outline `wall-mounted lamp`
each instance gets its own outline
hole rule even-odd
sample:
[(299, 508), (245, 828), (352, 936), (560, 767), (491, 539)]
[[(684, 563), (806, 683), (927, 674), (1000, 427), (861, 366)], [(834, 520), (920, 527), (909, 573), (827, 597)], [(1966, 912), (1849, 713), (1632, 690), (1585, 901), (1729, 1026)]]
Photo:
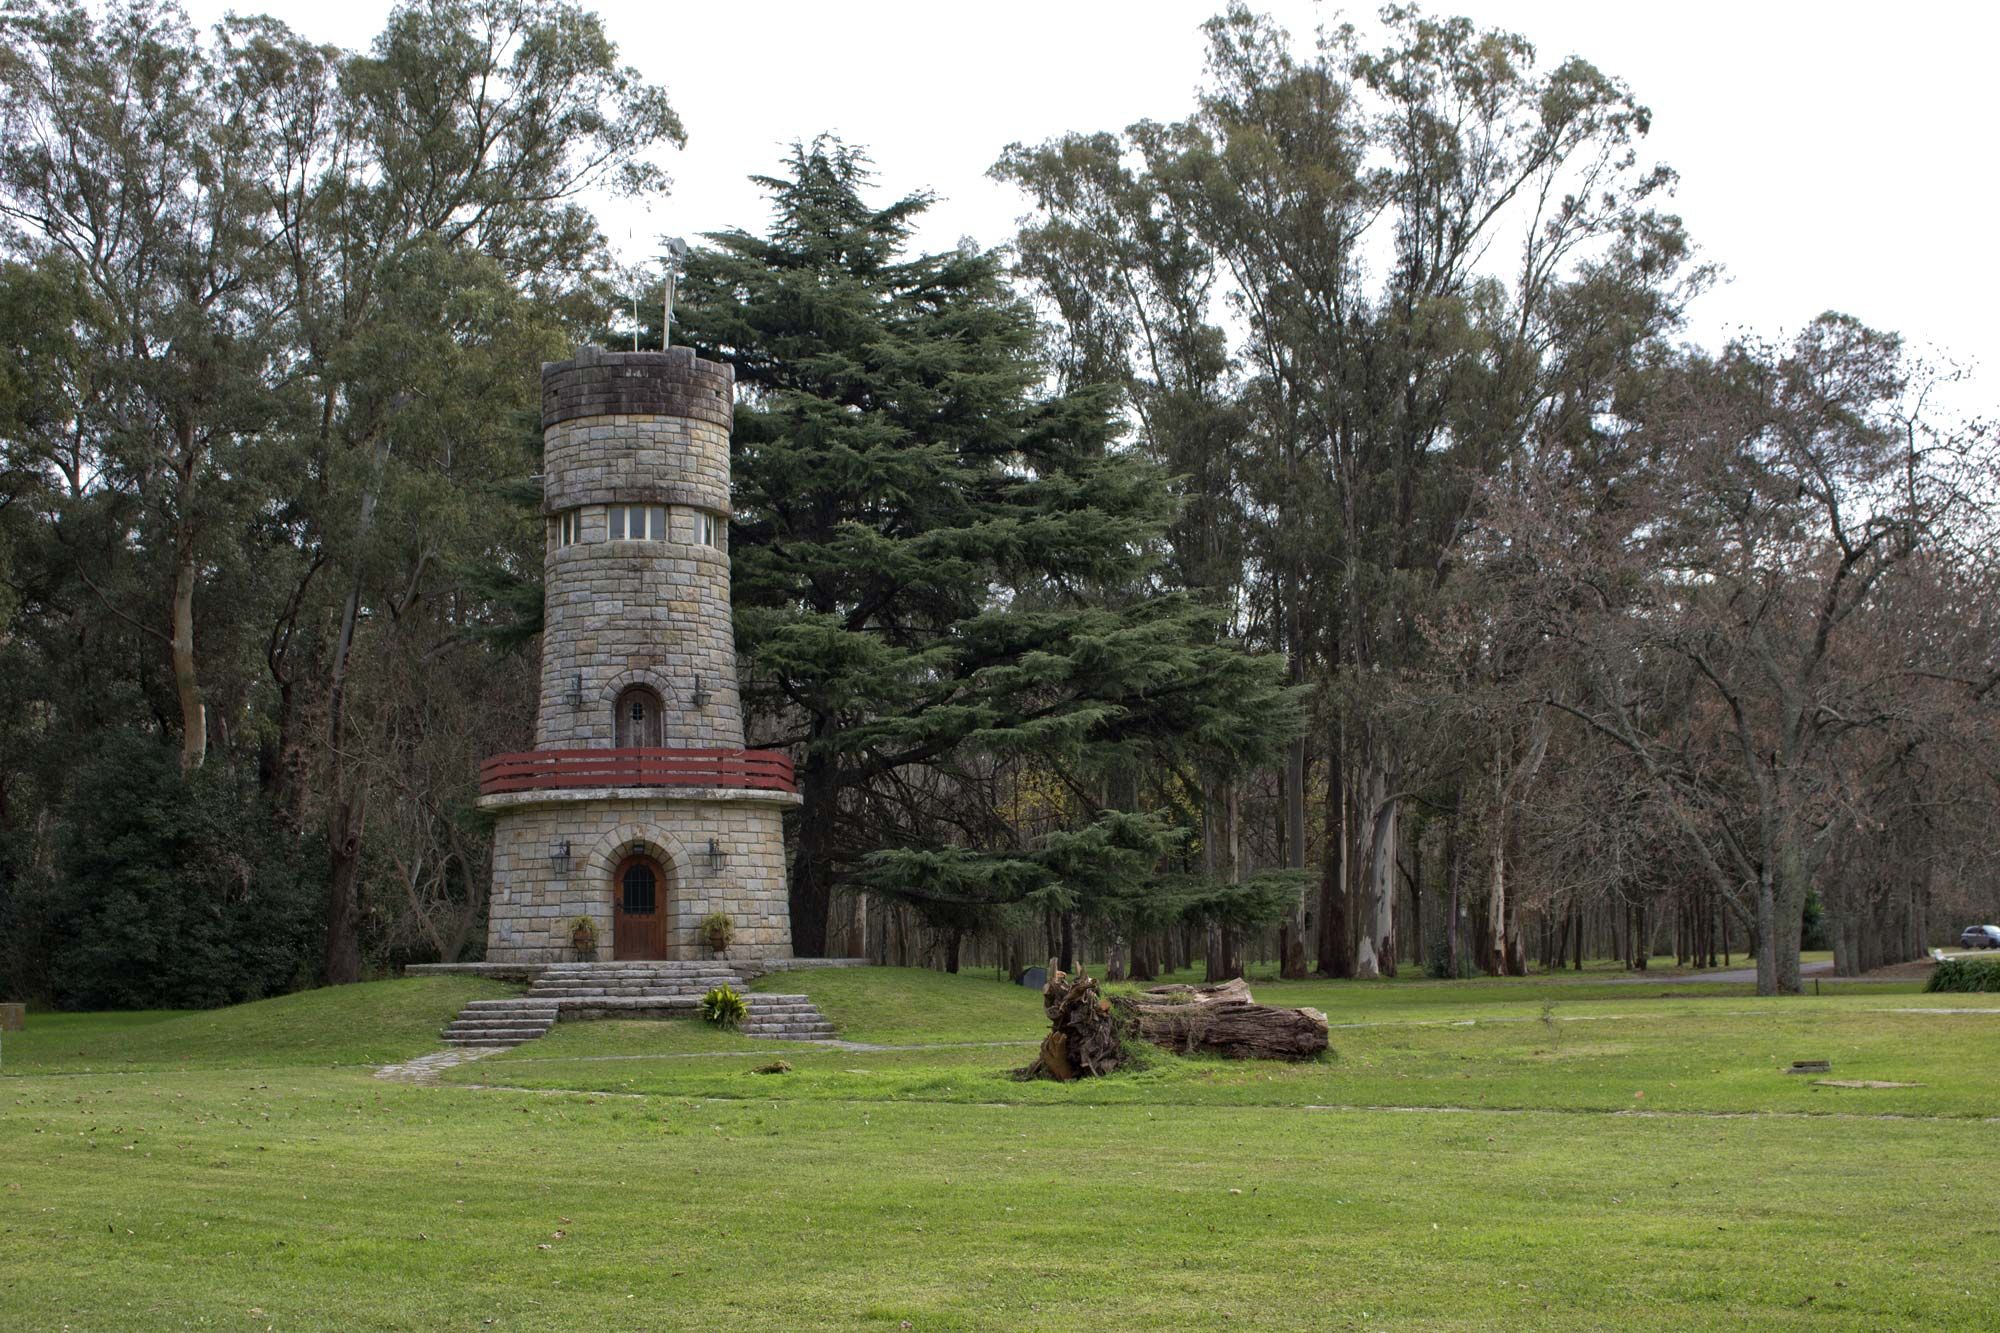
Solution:
[(726, 856), (717, 838), (711, 837), (708, 843), (707, 855), (709, 867), (713, 869), (719, 869), (725, 864)]
[(583, 706), (584, 698), (583, 674), (579, 672), (574, 677), (571, 689), (567, 698), (568, 706), (573, 710), (580, 710)]
[(703, 677), (697, 676), (690, 697), (691, 705), (697, 710), (705, 709), (711, 700), (711, 695), (704, 682)]
[(569, 840), (565, 839), (549, 845), (548, 854), (552, 867), (556, 873), (565, 874), (569, 871), (572, 855), (572, 848)]

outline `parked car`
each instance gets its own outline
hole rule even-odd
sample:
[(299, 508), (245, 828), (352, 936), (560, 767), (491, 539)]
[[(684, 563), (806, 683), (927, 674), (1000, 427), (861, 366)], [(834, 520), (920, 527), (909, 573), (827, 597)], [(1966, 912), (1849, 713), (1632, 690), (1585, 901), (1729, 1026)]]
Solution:
[(1966, 928), (1961, 935), (1960, 946), (1966, 948), (2000, 948), (2000, 926), (1990, 925), (1980, 925)]

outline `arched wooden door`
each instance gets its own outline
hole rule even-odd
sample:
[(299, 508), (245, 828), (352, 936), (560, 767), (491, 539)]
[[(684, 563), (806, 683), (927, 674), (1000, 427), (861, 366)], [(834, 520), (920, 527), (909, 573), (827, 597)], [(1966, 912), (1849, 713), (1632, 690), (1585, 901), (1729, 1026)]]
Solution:
[(662, 960), (667, 958), (667, 927), (666, 878), (658, 862), (646, 855), (631, 855), (618, 863), (613, 882), (613, 959), (618, 960)]
[(635, 686), (621, 692), (616, 700), (614, 718), (614, 742), (616, 748), (657, 748), (663, 744), (663, 712), (659, 695), (646, 686)]

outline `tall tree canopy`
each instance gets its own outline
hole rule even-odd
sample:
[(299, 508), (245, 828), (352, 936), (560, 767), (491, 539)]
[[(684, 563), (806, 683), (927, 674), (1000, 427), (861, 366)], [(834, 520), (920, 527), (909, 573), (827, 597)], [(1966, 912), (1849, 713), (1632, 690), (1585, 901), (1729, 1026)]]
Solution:
[(12, 723), (39, 800), (61, 805), (70, 782), (59, 761), (108, 725), (159, 724), (191, 773), (213, 754), (255, 767), (269, 815), (296, 835), (316, 827), (326, 895), (322, 976), (341, 982), (361, 973), (370, 806), (390, 841), (371, 867), (395, 897), (450, 899), (455, 925), (433, 937), (462, 942), (483, 898), (483, 841), (446, 814), (465, 775), (440, 792), (430, 778), (452, 767), (412, 752), (443, 747), (469, 775), (474, 756), (455, 747), (527, 721), (525, 698), (500, 694), (461, 726), (468, 705), (520, 682), (474, 635), (497, 612), (476, 590), (478, 570), (529, 571), (538, 547), (536, 526), (495, 489), (535, 470), (536, 368), (600, 318), (608, 253), (581, 195), (601, 187), (656, 192), (665, 182), (648, 154), (683, 137), (663, 94), (620, 63), (597, 18), (574, 5), (513, 0), (420, 0), (398, 7), (366, 54), (315, 46), (272, 19), (231, 17), (204, 35), (164, 0), (126, 0), (101, 10), (78, 3), (17, 3), (0, 15), (0, 238), (9, 259), (0, 306), (9, 341), (40, 352), (31, 376), (0, 381), (18, 608), (14, 639), (36, 664), (27, 679), (65, 683)]
[[(1159, 469), (1114, 444), (1110, 397), (1094, 386), (1044, 396), (1034, 316), (1006, 287), (998, 255), (969, 248), (912, 256), (906, 243), (926, 196), (870, 203), (866, 159), (854, 148), (824, 138), (793, 150), (785, 177), (760, 179), (775, 203), (769, 233), (721, 232), (688, 266), (683, 333), (702, 352), (731, 361), (743, 391), (733, 448), (737, 513), (731, 539), (740, 644), (751, 697), (766, 709), (773, 742), (799, 746), (803, 794), (792, 888), (794, 948), (805, 956), (823, 950), (831, 894), (859, 882), (945, 911), (1021, 900), (1039, 890), (1070, 906), (1080, 875), (1059, 873), (1024, 849), (961, 847), (978, 868), (949, 878), (895, 850), (934, 843), (945, 809), (976, 789), (978, 768), (1005, 759), (1047, 765), (1090, 798), (1089, 815), (1133, 814), (1132, 784), (1107, 795), (1105, 773), (1159, 768), (1197, 750), (1242, 766), (1261, 761), (1294, 725), (1279, 659), (1254, 657), (1218, 640), (1212, 617), (1186, 598), (1157, 591), (1154, 571), (1174, 503)], [(1116, 836), (1148, 867), (1167, 849), (1164, 825), (1121, 817)]]

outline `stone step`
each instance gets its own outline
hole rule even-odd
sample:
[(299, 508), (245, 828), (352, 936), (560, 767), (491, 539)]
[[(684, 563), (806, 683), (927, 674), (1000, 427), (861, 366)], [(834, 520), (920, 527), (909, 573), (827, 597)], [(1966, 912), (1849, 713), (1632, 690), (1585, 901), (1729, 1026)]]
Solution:
[(541, 970), (544, 977), (609, 977), (618, 973), (657, 973), (663, 977), (672, 973), (737, 973), (742, 976), (742, 970), (724, 963), (705, 963), (698, 958), (680, 962), (666, 961), (659, 963), (555, 963)]
[(664, 991), (678, 993), (701, 993), (715, 987), (705, 979), (688, 982), (665, 980), (657, 981), (614, 983), (584, 983), (553, 985), (538, 988), (531, 996), (532, 1001), (572, 994), (617, 993), (640, 993), (654, 991)]
[(537, 979), (536, 985), (580, 985), (621, 984), (639, 981), (680, 981), (713, 979), (733, 981), (741, 981), (740, 975), (727, 970), (709, 969), (691, 969), (686, 971), (654, 972), (628, 971), (596, 973), (549, 974)]
[(650, 996), (582, 996), (569, 998), (562, 1002), (563, 1017), (571, 1017), (580, 1013), (610, 1014), (657, 1012), (689, 1013), (699, 1009), (699, 996), (654, 995)]
[(468, 1028), (464, 1029), (449, 1029), (441, 1034), (441, 1039), (449, 1044), (473, 1044), (516, 1045), (534, 1040), (546, 1034), (546, 1030)]
[(837, 1039), (836, 1031), (830, 1026), (795, 1030), (765, 1030), (746, 1027), (741, 1030), (741, 1035), (751, 1039), (780, 1041), (828, 1041)]
[(461, 1011), (467, 1013), (553, 1013), (556, 1007), (553, 1002), (547, 1001), (520, 999), (505, 1000), (481, 1000), (468, 1002)]
[(556, 1020), (555, 1016), (516, 1017), (507, 1015), (476, 1015), (470, 1016), (462, 1014), (446, 1026), (448, 1030), (459, 1028), (525, 1029), (547, 1030)]
[(655, 972), (620, 972), (616, 973), (548, 975), (538, 979), (535, 986), (628, 984), (639, 982), (673, 982), (714, 981), (742, 984), (742, 978), (736, 974), (721, 971)]

